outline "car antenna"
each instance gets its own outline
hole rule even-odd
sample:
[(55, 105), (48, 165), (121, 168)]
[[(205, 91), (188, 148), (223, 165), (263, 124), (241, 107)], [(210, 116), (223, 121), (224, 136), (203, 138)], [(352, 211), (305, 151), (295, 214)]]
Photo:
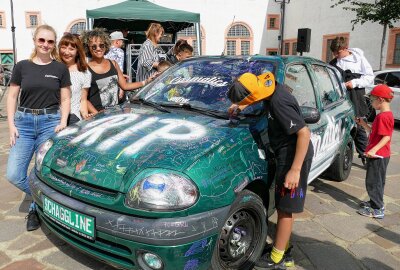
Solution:
[[(229, 27), (229, 30), (231, 28), (235, 20), (235, 16), (234, 14), (233, 19)], [(221, 54), (221, 56), (224, 56), (225, 54), (225, 48), (224, 48)]]

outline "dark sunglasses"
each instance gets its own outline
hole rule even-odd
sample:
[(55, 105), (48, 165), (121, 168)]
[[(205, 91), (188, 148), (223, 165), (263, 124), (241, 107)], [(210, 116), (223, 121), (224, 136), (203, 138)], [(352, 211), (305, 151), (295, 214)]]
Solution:
[(89, 47), (93, 50), (94, 50), (98, 49), (96, 48), (105, 49), (105, 44), (99, 44), (98, 46), (95, 44)]
[(43, 38), (38, 38), (37, 41), (42, 44), (44, 44), (46, 42), (50, 45), (54, 45), (55, 43), (55, 41), (53, 40), (47, 40)]

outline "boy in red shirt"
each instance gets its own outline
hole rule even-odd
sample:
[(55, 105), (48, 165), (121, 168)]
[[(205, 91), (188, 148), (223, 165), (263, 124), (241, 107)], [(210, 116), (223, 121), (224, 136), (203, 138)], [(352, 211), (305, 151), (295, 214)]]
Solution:
[(390, 157), (390, 144), (392, 135), (394, 128), (394, 119), (392, 111), (390, 109), (390, 103), (393, 97), (393, 91), (386, 85), (381, 84), (374, 87), (370, 94), (370, 97), (373, 107), (381, 112), (376, 117), (372, 124), (372, 127), (370, 126), (360, 118), (356, 118), (356, 123), (364, 128), (368, 132), (370, 132), (368, 144), (365, 151), (365, 155), (367, 159), (366, 187), (370, 200), (360, 203), (360, 208), (357, 212), (364, 216), (382, 219), (384, 216), (384, 205), (383, 198), (386, 175), (386, 171)]

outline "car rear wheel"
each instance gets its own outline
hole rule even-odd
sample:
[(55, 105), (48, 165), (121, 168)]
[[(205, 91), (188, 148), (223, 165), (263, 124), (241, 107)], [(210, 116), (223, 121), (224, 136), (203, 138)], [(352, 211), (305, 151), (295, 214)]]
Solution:
[(233, 269), (242, 270), (249, 270), (253, 268), (255, 262), (262, 253), (267, 235), (266, 211), (261, 198), (254, 193), (248, 190), (243, 190), (238, 196), (233, 204), (226, 220), (223, 226), (215, 247), (211, 263), (211, 269), (216, 270), (229, 270)]
[(325, 174), (327, 176), (333, 180), (339, 181), (343, 181), (347, 179), (350, 173), (353, 159), (353, 144), (351, 139), (350, 143), (349, 141), (346, 146), (337, 157), (333, 164), (330, 166)]

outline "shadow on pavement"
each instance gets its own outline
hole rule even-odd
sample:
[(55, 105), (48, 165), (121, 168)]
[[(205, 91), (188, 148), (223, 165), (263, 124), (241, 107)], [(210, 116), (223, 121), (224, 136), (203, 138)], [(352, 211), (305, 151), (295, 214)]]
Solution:
[[(293, 232), (291, 239), (295, 240), (292, 243), (294, 247), (292, 253), (296, 267), (288, 268), (288, 270), (295, 269), (319, 270), (320, 269), (328, 270), (349, 269), (353, 270), (362, 269), (369, 269), (373, 270), (378, 269), (395, 269), (381, 261), (368, 257), (357, 258), (348, 250), (331, 241), (322, 241), (308, 237), (304, 237)], [(378, 230), (382, 228), (378, 226), (373, 226), (370, 230), (383, 237), (397, 237), (399, 240), (399, 236), (391, 232)], [(275, 223), (269, 221), (268, 233), (270, 238), (274, 240)], [(383, 236), (378, 232), (380, 231), (386, 236)], [(381, 252), (385, 252), (382, 248)], [(358, 247), (354, 247), (355, 250)]]
[(28, 213), (29, 211), (30, 204), (32, 203), (32, 198), (31, 196), (26, 194), (25, 197), (19, 207), (19, 212), (22, 213)]
[(339, 201), (344, 203), (348, 206), (356, 210), (360, 209), (359, 208), (359, 204), (361, 200), (336, 187), (324, 182), (327, 181), (333, 182), (335, 181), (329, 179), (325, 179), (322, 182), (319, 178), (310, 183), (309, 186), (314, 187), (312, 191), (318, 194), (326, 194), (333, 198), (334, 200)]
[(372, 232), (381, 237), (398, 245), (400, 245), (400, 235), (397, 233), (390, 231), (385, 228), (384, 227), (372, 224), (367, 224), (366, 227), (368, 229)]

